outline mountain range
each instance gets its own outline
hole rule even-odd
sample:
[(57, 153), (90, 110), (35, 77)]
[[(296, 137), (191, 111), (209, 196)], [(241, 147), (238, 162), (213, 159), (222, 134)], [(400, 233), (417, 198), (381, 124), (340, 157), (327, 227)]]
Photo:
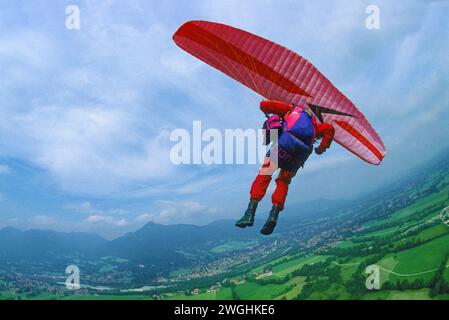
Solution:
[[(207, 225), (201, 226), (184, 224), (170, 225), (163, 225), (150, 222), (137, 231), (128, 233), (113, 240), (107, 240), (95, 234), (85, 233), (67, 233), (45, 230), (28, 230), (24, 231), (11, 227), (0, 229), (0, 257), (32, 259), (46, 258), (51, 256), (79, 254), (105, 256), (114, 256), (131, 260), (141, 263), (156, 262), (164, 263), (183, 260), (184, 256), (177, 252), (183, 248), (212, 246), (220, 242), (253, 239), (260, 236), (259, 229), (255, 227), (243, 230), (235, 227), (233, 220), (218, 220)], [(286, 232), (306, 218), (323, 216), (332, 213), (332, 208), (336, 208), (346, 202), (337, 200), (318, 200), (308, 203), (293, 204), (287, 212), (285, 221), (279, 225), (278, 232)], [(263, 224), (262, 217), (256, 221), (257, 226)], [(305, 214), (293, 214), (298, 211)]]
[(96, 249), (107, 243), (108, 241), (97, 235), (86, 233), (67, 233), (45, 230), (32, 230), (22, 231), (11, 227), (7, 227), (0, 230), (0, 257), (39, 259), (44, 259), (53, 256), (58, 256), (70, 254), (93, 254)]

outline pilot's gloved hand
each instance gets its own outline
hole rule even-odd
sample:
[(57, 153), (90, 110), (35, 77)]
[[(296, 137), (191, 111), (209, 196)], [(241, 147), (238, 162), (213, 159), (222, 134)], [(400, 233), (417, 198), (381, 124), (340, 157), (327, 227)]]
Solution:
[(325, 148), (321, 148), (321, 146), (315, 148), (315, 153), (319, 155), (323, 154), (326, 150)]

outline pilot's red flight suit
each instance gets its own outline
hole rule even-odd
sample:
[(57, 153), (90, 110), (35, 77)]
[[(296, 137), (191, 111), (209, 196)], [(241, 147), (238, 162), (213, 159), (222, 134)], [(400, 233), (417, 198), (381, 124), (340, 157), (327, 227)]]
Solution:
[[(262, 167), (254, 181), (251, 188), (250, 195), (252, 200), (260, 201), (265, 195), (268, 187), (276, 170), (270, 169), (270, 164), (268, 160)], [(283, 209), (291, 180), (296, 174), (296, 170), (292, 171), (281, 169), (279, 174), (275, 181), (276, 183), (276, 188), (272, 196), (272, 203), (279, 206), (282, 211)], [(318, 123), (314, 116), (312, 119), (312, 123), (315, 131), (314, 140), (322, 137), (322, 141), (316, 151), (319, 154), (323, 153), (332, 143), (335, 131), (332, 125), (325, 123)], [(262, 101), (259, 106), (263, 112), (267, 114), (277, 114), (285, 119), (292, 110), (292, 106), (278, 101)]]

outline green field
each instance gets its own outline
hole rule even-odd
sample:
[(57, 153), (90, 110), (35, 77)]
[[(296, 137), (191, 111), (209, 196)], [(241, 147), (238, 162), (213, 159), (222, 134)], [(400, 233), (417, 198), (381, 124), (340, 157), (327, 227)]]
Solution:
[(295, 277), (288, 281), (285, 285), (287, 287), (293, 286), (293, 288), (286, 293), (280, 295), (275, 298), (276, 300), (283, 299), (291, 300), (296, 298), (300, 293), (305, 283), (306, 278), (301, 276), (297, 276), (299, 277)]
[(254, 282), (246, 282), (242, 284), (236, 286), (236, 291), (239, 297), (239, 298), (248, 300), (249, 299), (260, 300), (273, 299), (280, 295), (283, 290), (284, 290), (285, 286), (283, 285), (270, 284), (266, 285), (260, 285)]
[(229, 241), (223, 244), (216, 246), (210, 250), (212, 251), (210, 252), (217, 253), (222, 253), (229, 252), (237, 250), (240, 250), (247, 247), (253, 246), (257, 244), (257, 240), (252, 240), (248, 241)]
[(283, 263), (279, 265), (274, 266), (272, 270), (274, 276), (283, 277), (301, 268), (303, 265), (308, 264), (313, 264), (320, 261), (324, 260), (326, 257), (322, 256), (314, 256), (310, 257), (303, 257), (291, 260), (285, 263)]
[(419, 233), (416, 237), (418, 239), (423, 241), (427, 241), (436, 238), (445, 234), (449, 234), (449, 227), (446, 225), (441, 223), (435, 226), (424, 230)]
[(362, 299), (369, 300), (380, 300), (378, 299), (387, 300), (427, 300), (431, 299), (429, 295), (429, 289), (421, 289), (417, 290), (412, 290), (396, 291), (398, 290), (386, 291), (374, 292), (366, 294)]
[(449, 251), (449, 235), (445, 235), (422, 245), (411, 249), (399, 252), (393, 259), (396, 261), (393, 271), (398, 274), (391, 274), (390, 276), (392, 281), (405, 277), (413, 280), (417, 278), (421, 278), (424, 280), (430, 280)]

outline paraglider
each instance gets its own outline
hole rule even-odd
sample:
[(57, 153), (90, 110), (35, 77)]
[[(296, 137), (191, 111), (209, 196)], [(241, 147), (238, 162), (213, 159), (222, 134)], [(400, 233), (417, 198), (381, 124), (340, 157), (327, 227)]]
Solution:
[[(322, 138), (320, 145), (314, 150), (318, 154), (323, 154), (330, 146), (334, 137), (335, 131), (334, 127), (327, 123), (318, 123), (310, 111), (301, 106), (293, 104), (292, 106), (276, 101), (262, 101), (260, 105), (261, 110), (267, 114), (272, 114), (264, 124), (265, 130), (278, 130), (278, 140), (276, 146), (277, 150), (276, 165), (272, 167), (270, 158), (267, 158), (252, 185), (250, 193), (250, 203), (243, 217), (237, 221), (236, 226), (243, 228), (252, 226), (254, 222), (255, 213), (258, 203), (264, 197), (273, 175), (278, 167), (281, 169), (276, 180), (276, 187), (272, 197), (273, 206), (268, 219), (261, 231), (262, 234), (267, 235), (272, 233), (277, 223), (279, 213), (283, 210), (290, 182), (297, 172), (299, 168), (303, 166), (312, 152), (314, 143), (320, 138)], [(278, 122), (278, 118), (283, 120)]]
[[(311, 63), (299, 55), (275, 43), (245, 31), (222, 24), (204, 21), (190, 21), (181, 26), (173, 36), (175, 43), (185, 51), (224, 73), (263, 96), (266, 100), (261, 103), (261, 109), (267, 116), (271, 114), (264, 126), (267, 130), (279, 129), (278, 151), (280, 174), (276, 180), (277, 186), (272, 198), (273, 208), (267, 222), (261, 231), (264, 234), (270, 234), (276, 225), (279, 212), (283, 210), (289, 184), (291, 179), (313, 151), (313, 145), (319, 137), (323, 138), (319, 147), (314, 150), (321, 155), (330, 145), (333, 140), (369, 164), (379, 165), (386, 154), (386, 149), (381, 139), (365, 117), (349, 99), (342, 93)], [(252, 186), (250, 203), (244, 216), (235, 224), (240, 227), (252, 226), (257, 203), (264, 195), (272, 176), (272, 171), (258, 175)]]

